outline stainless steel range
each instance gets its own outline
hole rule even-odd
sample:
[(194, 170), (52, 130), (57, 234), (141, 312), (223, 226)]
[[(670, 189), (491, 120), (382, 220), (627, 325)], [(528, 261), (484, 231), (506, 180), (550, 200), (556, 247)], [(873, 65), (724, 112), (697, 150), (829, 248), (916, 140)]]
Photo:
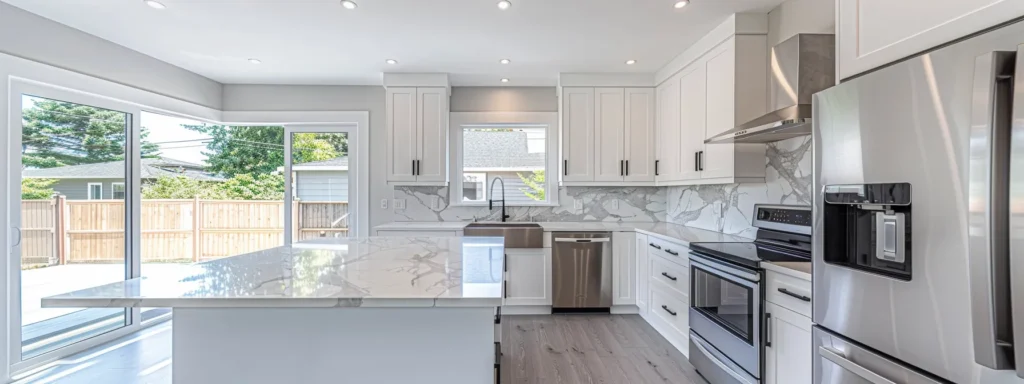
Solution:
[(764, 294), (762, 261), (799, 261), (810, 262), (811, 238), (811, 208), (803, 206), (756, 205), (753, 225), (758, 228), (757, 239), (752, 242), (712, 243), (690, 243), (691, 288), (689, 316), (690, 326), (690, 360), (700, 374), (713, 384), (758, 384), (763, 373), (763, 300)]

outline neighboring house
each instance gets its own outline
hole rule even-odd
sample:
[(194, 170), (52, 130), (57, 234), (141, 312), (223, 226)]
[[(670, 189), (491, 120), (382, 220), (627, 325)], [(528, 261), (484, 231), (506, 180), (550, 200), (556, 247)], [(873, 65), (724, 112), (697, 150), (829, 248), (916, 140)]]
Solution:
[(323, 161), (311, 162), (293, 165), (292, 169), (295, 182), (293, 189), (294, 196), (301, 201), (336, 202), (347, 202), (349, 197), (348, 172), (348, 156), (344, 156), (337, 158)]
[[(544, 140), (531, 144), (529, 134), (520, 131), (508, 132), (483, 132), (465, 131), (463, 135), (463, 195), (465, 200), (488, 200), (487, 191), (495, 177), (502, 177), (505, 187), (506, 201), (508, 205), (537, 202), (523, 192), (528, 189), (519, 176), (520, 173), (528, 177), (535, 171), (544, 170), (546, 157)], [(495, 191), (494, 199), (500, 199), (500, 191)], [(497, 189), (501, 184), (495, 184)]]
[[(123, 199), (125, 194), (125, 186), (124, 182), (125, 166), (125, 161), (108, 162), (39, 169), (23, 169), (22, 178), (57, 179), (56, 183), (50, 186), (57, 192), (72, 200)], [(142, 181), (153, 180), (162, 176), (183, 176), (202, 181), (223, 181), (223, 179), (205, 171), (205, 165), (166, 158), (146, 158), (141, 160), (141, 168), (140, 173)]]

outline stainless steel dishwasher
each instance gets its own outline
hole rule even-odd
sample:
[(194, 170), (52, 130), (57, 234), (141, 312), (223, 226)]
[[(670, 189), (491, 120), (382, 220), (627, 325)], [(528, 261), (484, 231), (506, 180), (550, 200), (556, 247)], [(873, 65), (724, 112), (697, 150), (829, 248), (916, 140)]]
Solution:
[(553, 232), (552, 276), (553, 280), (553, 312), (606, 312), (612, 306), (612, 285), (611, 232)]

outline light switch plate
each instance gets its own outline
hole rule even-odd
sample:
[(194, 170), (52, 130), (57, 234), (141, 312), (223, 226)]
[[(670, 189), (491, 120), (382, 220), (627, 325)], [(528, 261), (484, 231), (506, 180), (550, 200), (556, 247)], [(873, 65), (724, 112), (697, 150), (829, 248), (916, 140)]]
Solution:
[(615, 199), (614, 198), (611, 202), (611, 209), (614, 210), (618, 210), (619, 208), (619, 200)]
[(582, 210), (583, 208), (583, 203), (582, 199), (575, 199), (574, 202), (574, 209), (577, 210)]
[(382, 199), (380, 203), (380, 208), (383, 209), (387, 209), (388, 207), (388, 199)]
[(432, 209), (437, 210), (441, 209), (440, 208), (440, 197), (436, 196), (433, 196), (431, 202)]
[(405, 199), (395, 199), (394, 201), (394, 205), (395, 209), (404, 209), (406, 208)]

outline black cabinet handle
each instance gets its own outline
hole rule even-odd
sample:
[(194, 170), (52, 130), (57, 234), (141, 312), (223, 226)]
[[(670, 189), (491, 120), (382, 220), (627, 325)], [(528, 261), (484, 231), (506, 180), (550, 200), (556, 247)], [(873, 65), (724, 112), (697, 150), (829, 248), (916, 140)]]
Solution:
[(659, 164), (660, 160), (656, 160), (654, 165), (655, 169), (655, 175), (658, 176), (659, 174)]
[(694, 163), (694, 171), (699, 171), (699, 152), (695, 152)]
[(503, 260), (503, 271), (506, 272), (508, 271), (507, 266), (508, 255), (506, 253)]
[(771, 313), (765, 313), (765, 327), (766, 331), (765, 344), (766, 347), (772, 347), (771, 336), (771, 324), (770, 326), (771, 318)]
[(625, 175), (629, 176), (629, 160), (625, 160)]
[(653, 243), (650, 243), (649, 246), (659, 250), (663, 249), (660, 247), (662, 246), (657, 245)]
[(803, 295), (798, 294), (791, 292), (785, 288), (778, 288), (777, 290), (781, 293), (798, 299), (807, 302), (811, 302), (811, 298)]
[(677, 281), (679, 279), (676, 277), (674, 277), (670, 275), (665, 272), (660, 273), (665, 277), (673, 281)]
[(620, 160), (620, 176), (621, 176), (625, 175), (624, 168), (624, 160)]
[(674, 256), (678, 256), (680, 254), (677, 252), (673, 251), (669, 249), (666, 249), (665, 252)]
[(563, 163), (563, 175), (566, 176), (567, 176), (568, 168), (567, 164), (568, 160), (564, 158)]
[(413, 160), (411, 162), (412, 175), (416, 175), (416, 162), (417, 161)]
[(662, 305), (661, 308), (673, 316), (676, 316), (677, 314), (677, 313), (669, 309), (666, 305)]

